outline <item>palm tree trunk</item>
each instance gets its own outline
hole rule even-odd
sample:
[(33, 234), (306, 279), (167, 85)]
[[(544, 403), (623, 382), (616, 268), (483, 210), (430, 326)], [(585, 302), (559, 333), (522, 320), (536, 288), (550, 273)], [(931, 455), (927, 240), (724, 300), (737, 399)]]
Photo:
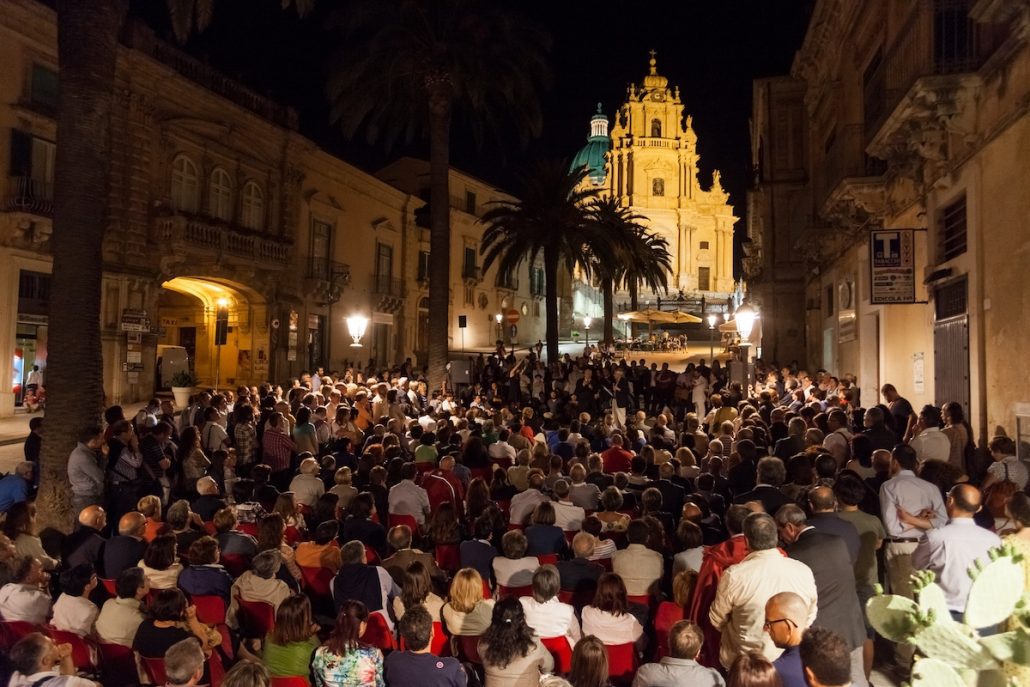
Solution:
[(611, 344), (614, 340), (614, 285), (611, 279), (606, 279), (602, 285), (603, 295), (603, 342)]
[(450, 250), (449, 139), (452, 109), (452, 103), (448, 95), (433, 94), (430, 99), (429, 118), (430, 148), (430, 227), (429, 286), (429, 323), (427, 360), (429, 389), (437, 389), (444, 380), (449, 356)]
[(545, 247), (544, 252), (545, 288), (546, 330), (547, 363), (556, 362), (559, 358), (558, 289), (557, 278), (559, 257), (556, 249), (552, 247)]
[[(631, 279), (629, 285), (630, 307), (632, 311), (636, 311), (638, 308), (638, 284), (635, 279)], [(636, 323), (630, 323), (630, 332), (631, 338), (635, 338), (637, 336)]]
[(51, 526), (68, 531), (73, 523), (67, 462), (82, 428), (99, 421), (105, 398), (104, 390), (100, 309), (103, 267), (102, 249), (105, 227), (110, 151), (110, 121), (119, 32), (125, 10), (120, 0), (60, 0), (57, 4), (59, 73), (58, 136), (55, 170), (55, 195), (52, 240), (53, 262), (50, 300), (47, 385), (48, 403), (42, 450), (38, 515), (41, 527)]

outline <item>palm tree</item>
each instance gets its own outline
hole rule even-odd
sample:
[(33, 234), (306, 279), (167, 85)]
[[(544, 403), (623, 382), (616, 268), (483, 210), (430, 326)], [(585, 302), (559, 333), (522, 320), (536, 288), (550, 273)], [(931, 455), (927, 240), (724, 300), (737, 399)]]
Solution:
[(450, 259), (449, 158), (452, 121), (456, 114), (466, 114), (469, 132), (479, 144), (487, 133), (499, 138), (512, 129), (524, 142), (541, 131), (541, 119), (537, 90), (549, 78), (545, 60), (549, 42), (541, 31), (510, 11), (476, 0), (359, 0), (333, 15), (330, 24), (340, 30), (340, 48), (335, 55), (327, 90), (333, 105), (332, 115), (348, 138), (363, 128), (369, 143), (381, 139), (389, 149), (400, 138), (409, 141), (416, 135), (428, 134), (430, 165), (429, 217), (430, 221), (428, 367), (431, 387), (442, 381), (449, 352)]
[[(59, 0), (57, 6), (59, 85), (57, 124), (59, 143), (56, 151), (53, 224), (51, 242), (53, 257), (49, 311), (47, 390), (47, 414), (55, 420), (44, 423), (39, 510), (41, 524), (66, 529), (71, 525), (67, 460), (83, 428), (99, 422), (105, 399), (101, 331), (102, 247), (105, 235), (109, 169), (111, 156), (110, 117), (114, 101), (114, 85), (119, 36), (128, 5), (121, 0)], [(193, 26), (203, 29), (211, 19), (214, 0), (167, 0), (177, 35), (184, 40)], [(313, 0), (292, 0), (300, 12)]]
[(642, 223), (646, 218), (621, 205), (615, 198), (607, 197), (594, 200), (588, 208), (588, 216), (600, 235), (605, 237), (616, 256), (616, 260), (608, 260), (595, 252), (596, 243), (591, 245), (591, 259), (594, 273), (602, 288), (604, 324), (603, 341), (610, 342), (614, 339), (614, 294), (616, 289), (626, 285), (635, 290), (637, 284), (643, 283), (653, 290), (667, 290), (667, 276), (671, 268), (667, 240), (646, 230)]
[(499, 201), (481, 217), (480, 222), (486, 225), (481, 244), (484, 271), (497, 262), (499, 275), (503, 278), (512, 277), (524, 261), (534, 262), (540, 254), (544, 258), (547, 360), (552, 362), (558, 359), (558, 271), (560, 266), (570, 273), (577, 268), (589, 278), (593, 268), (591, 254), (613, 262), (615, 257), (611, 242), (601, 239), (588, 214), (588, 206), (596, 197), (597, 191), (583, 183), (586, 170), (570, 170), (566, 160), (545, 160), (537, 163), (531, 171), (522, 177), (521, 198), (515, 201)]

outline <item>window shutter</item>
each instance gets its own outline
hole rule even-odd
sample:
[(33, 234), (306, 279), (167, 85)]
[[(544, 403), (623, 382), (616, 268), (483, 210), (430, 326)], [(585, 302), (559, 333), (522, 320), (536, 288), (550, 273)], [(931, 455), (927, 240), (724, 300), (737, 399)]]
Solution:
[(31, 164), (32, 136), (26, 133), (12, 128), (11, 133), (9, 176), (29, 176), (31, 173)]

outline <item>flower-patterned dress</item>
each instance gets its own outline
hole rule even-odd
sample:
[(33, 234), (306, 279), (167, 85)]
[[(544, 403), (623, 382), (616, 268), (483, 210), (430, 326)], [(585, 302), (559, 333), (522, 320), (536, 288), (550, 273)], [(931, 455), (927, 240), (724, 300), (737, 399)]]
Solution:
[(365, 645), (360, 645), (341, 656), (330, 651), (323, 644), (315, 652), (311, 667), (316, 687), (385, 687), (383, 667), (383, 655), (378, 648)]

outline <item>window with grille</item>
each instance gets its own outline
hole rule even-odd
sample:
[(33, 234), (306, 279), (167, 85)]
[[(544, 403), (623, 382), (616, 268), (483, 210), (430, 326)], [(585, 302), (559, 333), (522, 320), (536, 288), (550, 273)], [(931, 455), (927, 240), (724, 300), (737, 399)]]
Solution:
[(962, 197), (944, 208), (940, 216), (939, 225), (939, 248), (940, 262), (950, 260), (965, 253), (967, 249), (967, 229), (966, 196)]
[(934, 295), (935, 315), (935, 320), (942, 320), (967, 313), (968, 293), (967, 279), (963, 278), (937, 288)]

